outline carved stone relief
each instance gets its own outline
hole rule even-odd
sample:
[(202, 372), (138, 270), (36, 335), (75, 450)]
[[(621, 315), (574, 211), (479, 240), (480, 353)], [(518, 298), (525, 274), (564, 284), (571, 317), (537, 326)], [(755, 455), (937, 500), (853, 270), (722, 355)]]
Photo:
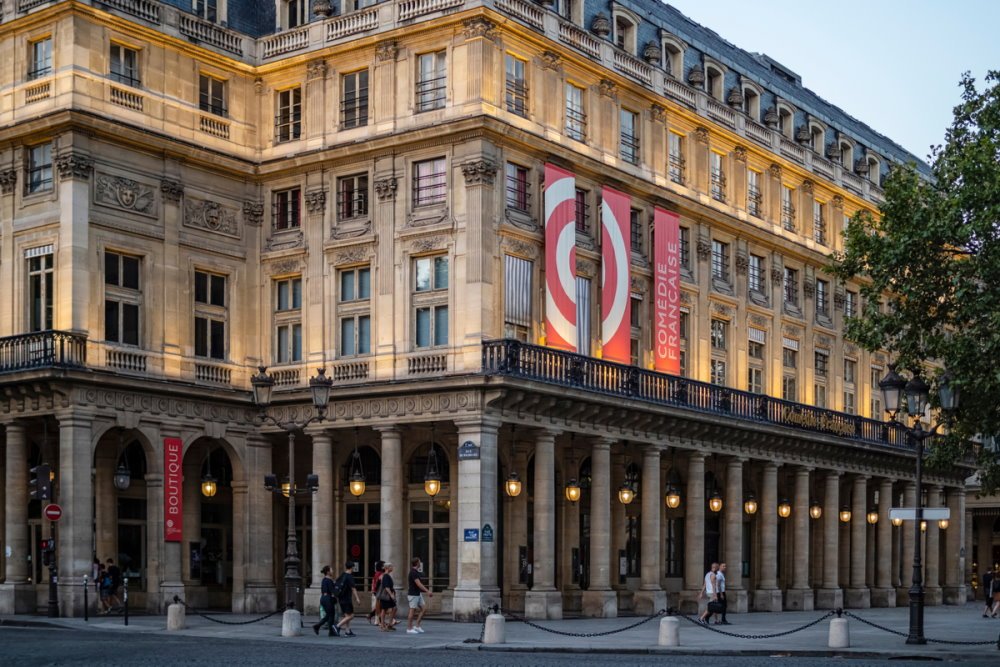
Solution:
[(317, 214), (325, 212), (326, 200), (326, 190), (312, 190), (305, 193), (305, 201), (307, 209), (310, 214)]
[(707, 239), (699, 238), (696, 245), (696, 252), (699, 258), (706, 261), (711, 255), (711, 245)]
[(648, 280), (634, 276), (630, 278), (630, 288), (631, 292), (639, 294), (644, 294), (648, 293)]
[(598, 91), (601, 96), (617, 101), (617, 85), (614, 81), (607, 79), (603, 79), (599, 82)]
[(731, 306), (716, 302), (712, 302), (711, 309), (713, 313), (724, 317), (731, 318), (735, 313), (735, 309)]
[(374, 247), (368, 243), (364, 245), (356, 245), (347, 247), (339, 250), (335, 253), (333, 259), (334, 265), (338, 265), (354, 264), (369, 260), (374, 256)]
[(562, 67), (561, 56), (557, 53), (546, 49), (539, 57), (539, 63), (542, 69), (558, 72), (561, 71)]
[(73, 178), (84, 179), (89, 178), (93, 169), (94, 160), (84, 155), (76, 153), (67, 153), (56, 157), (56, 167), (61, 181)]
[(695, 131), (695, 137), (698, 142), (704, 144), (708, 143), (710, 134), (708, 129), (704, 127), (698, 127)]
[(246, 201), (243, 205), (243, 212), (244, 222), (248, 225), (259, 227), (262, 223), (264, 211), (264, 205), (260, 202)]
[(240, 237), (240, 232), (236, 217), (236, 209), (224, 206), (217, 202), (192, 198), (185, 199), (184, 216), (183, 224), (187, 226), (236, 237)]
[(180, 201), (184, 190), (183, 185), (179, 182), (168, 179), (162, 179), (160, 187), (161, 192), (165, 201), (176, 203)]
[(150, 186), (127, 178), (98, 173), (95, 186), (95, 201), (100, 204), (149, 216), (156, 216), (155, 197), (155, 190)]
[(17, 181), (17, 171), (12, 169), (0, 171), (0, 193), (5, 194), (13, 194)]
[(271, 275), (281, 275), (298, 273), (302, 271), (304, 267), (302, 260), (297, 257), (291, 257), (278, 260), (266, 264), (266, 270)]
[(307, 66), (307, 80), (322, 79), (326, 77), (328, 70), (328, 66), (325, 60), (319, 59), (310, 62)]
[(462, 28), (462, 33), (466, 40), (478, 38), (493, 39), (495, 36), (496, 24), (480, 15), (463, 21)]
[(666, 121), (666, 112), (665, 108), (661, 105), (653, 103), (650, 108), (651, 117), (654, 122), (665, 123)]
[(413, 239), (409, 241), (409, 248), (411, 253), (421, 253), (447, 249), (448, 237), (443, 235), (435, 235), (433, 236), (425, 236)]
[(782, 177), (782, 166), (778, 164), (774, 163), (769, 166), (769, 172), (772, 177), (779, 179)]
[(374, 186), (377, 198), (380, 200), (385, 200), (394, 198), (397, 187), (397, 179), (394, 177), (388, 177), (379, 179), (374, 182)]
[(297, 230), (293, 232), (282, 232), (269, 237), (266, 243), (264, 251), (273, 251), (304, 247), (304, 236), (302, 230)]
[(784, 325), (782, 328), (782, 334), (791, 338), (800, 339), (803, 333), (803, 331), (798, 327), (790, 325)]
[(748, 272), (748, 267), (749, 263), (747, 254), (742, 253), (737, 253), (735, 260), (736, 270), (738, 274), (742, 275), (746, 275)]
[(378, 62), (388, 62), (395, 61), (398, 53), (398, 46), (396, 41), (392, 40), (387, 40), (378, 43), (376, 47), (376, 58)]
[(480, 159), (461, 164), (461, 169), (467, 185), (488, 185), (493, 184), (498, 168), (496, 164), (489, 160), (484, 159)]
[(747, 149), (743, 146), (736, 146), (733, 152), (735, 160), (742, 163), (746, 163), (748, 155)]
[(592, 262), (588, 260), (580, 258), (577, 258), (576, 263), (576, 275), (581, 277), (592, 278), (596, 275), (596, 265)]
[(748, 319), (749, 323), (755, 327), (763, 329), (768, 326), (769, 322), (768, 318), (760, 315), (751, 314)]
[(503, 236), (501, 243), (501, 248), (505, 251), (511, 254), (517, 255), (531, 259), (536, 259), (539, 253), (539, 249), (535, 244), (527, 242), (507, 236)]

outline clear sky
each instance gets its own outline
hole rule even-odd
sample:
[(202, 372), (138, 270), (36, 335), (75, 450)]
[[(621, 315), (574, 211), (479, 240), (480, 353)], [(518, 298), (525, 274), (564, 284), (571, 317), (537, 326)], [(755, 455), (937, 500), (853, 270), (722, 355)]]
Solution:
[(1000, 0), (839, 0), (822, 3), (806, 0), (666, 0), (689, 18), (711, 29), (745, 51), (765, 53), (801, 76), (803, 85), (925, 160), (932, 144), (941, 144), (959, 98), (958, 82), (963, 71), (970, 71), (980, 84), (988, 69), (1000, 69)]

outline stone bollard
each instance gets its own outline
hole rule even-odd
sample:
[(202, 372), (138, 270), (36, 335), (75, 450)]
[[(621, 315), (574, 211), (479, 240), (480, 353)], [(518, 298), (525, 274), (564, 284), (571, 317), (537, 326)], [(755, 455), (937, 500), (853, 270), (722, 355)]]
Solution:
[(167, 631), (175, 631), (184, 629), (186, 622), (186, 611), (184, 605), (177, 603), (173, 603), (168, 606), (167, 621)]
[(297, 609), (288, 609), (283, 613), (282, 620), (282, 637), (295, 637), (301, 635), (302, 615)]
[(662, 618), (659, 625), (658, 645), (662, 646), (675, 647), (680, 646), (679, 631), (680, 626), (679, 619), (671, 616)]
[(485, 628), (483, 638), (483, 644), (501, 644), (505, 643), (505, 618), (500, 614), (494, 613), (488, 615), (485, 622)]
[(830, 621), (828, 644), (829, 648), (841, 649), (850, 647), (850, 642), (848, 620), (845, 618), (835, 618)]

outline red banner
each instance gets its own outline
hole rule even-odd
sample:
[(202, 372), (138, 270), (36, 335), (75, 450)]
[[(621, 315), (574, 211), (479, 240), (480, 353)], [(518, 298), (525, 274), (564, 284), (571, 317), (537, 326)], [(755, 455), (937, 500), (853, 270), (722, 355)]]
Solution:
[(544, 201), (545, 209), (546, 333), (548, 346), (573, 352), (577, 350), (575, 263), (576, 233), (575, 222), (576, 204), (574, 175), (551, 164), (546, 164)]
[(675, 213), (656, 208), (654, 216), (654, 355), (655, 370), (674, 375), (680, 375), (680, 280), (679, 216)]
[(182, 504), (183, 466), (183, 448), (182, 441), (177, 438), (164, 438), (164, 528), (165, 542), (182, 542), (183, 509)]
[(631, 251), (630, 242), (630, 197), (605, 186), (602, 190), (601, 220), (602, 230), (602, 313), (601, 334), (603, 359), (626, 364), (630, 363), (630, 275), (629, 271)]

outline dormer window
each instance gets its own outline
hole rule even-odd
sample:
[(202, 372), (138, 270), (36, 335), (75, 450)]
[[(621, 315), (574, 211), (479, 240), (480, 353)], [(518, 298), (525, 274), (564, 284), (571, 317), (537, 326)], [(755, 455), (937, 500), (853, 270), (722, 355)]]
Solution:
[(706, 91), (714, 98), (720, 101), (723, 100), (724, 77), (722, 71), (713, 65), (708, 65), (706, 68)]
[(309, 16), (307, 5), (307, 0), (288, 0), (285, 4), (285, 25), (287, 29), (292, 29), (303, 25), (308, 22)]
[(813, 151), (822, 156), (825, 150), (825, 132), (824, 128), (816, 124), (810, 124), (810, 140)]
[(843, 140), (839, 140), (840, 160), (840, 165), (849, 169), (852, 167), (854, 158), (853, 157), (853, 146), (850, 142)]
[(663, 66), (666, 73), (676, 79), (682, 79), (684, 70), (683, 63), (683, 49), (681, 45), (672, 39), (664, 39), (662, 44), (663, 58)]
[(630, 18), (619, 15), (615, 19), (615, 42), (618, 47), (634, 55), (636, 51), (635, 23)]
[(794, 117), (790, 108), (780, 105), (778, 107), (778, 128), (780, 133), (787, 139), (792, 139), (794, 126)]
[(742, 109), (745, 114), (755, 121), (760, 121), (760, 94), (752, 87), (744, 85), (742, 90), (743, 98), (743, 102)]
[(881, 185), (880, 162), (876, 157), (870, 155), (867, 156), (868, 174), (868, 180), (874, 185), (880, 187)]

